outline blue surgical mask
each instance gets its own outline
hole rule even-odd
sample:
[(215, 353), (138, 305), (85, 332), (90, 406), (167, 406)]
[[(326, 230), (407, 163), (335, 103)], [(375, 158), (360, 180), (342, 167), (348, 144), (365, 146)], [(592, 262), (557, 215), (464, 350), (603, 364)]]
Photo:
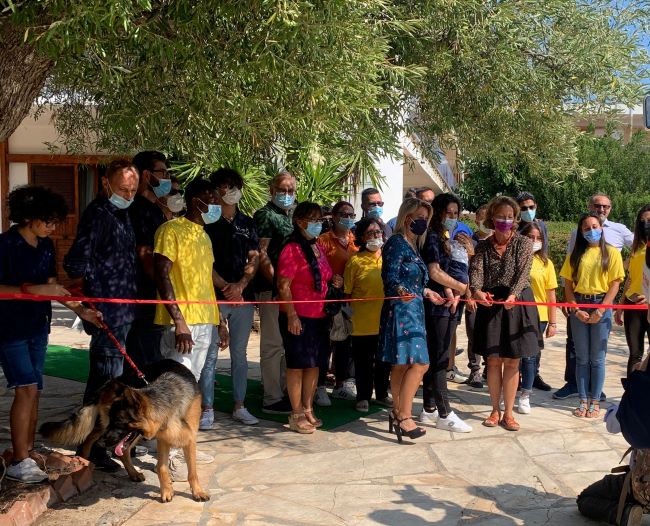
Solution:
[(133, 199), (129, 200), (115, 193), (112, 189), (109, 184), (108, 186), (112, 193), (112, 195), (108, 198), (111, 203), (116, 207), (123, 210), (128, 208), (133, 202)]
[(152, 186), (152, 189), (156, 197), (159, 198), (166, 196), (170, 193), (172, 187), (172, 183), (171, 179), (158, 179), (158, 186)]
[(288, 194), (284, 192), (276, 192), (273, 197), (273, 201), (275, 205), (279, 207), (284, 209), (288, 209), (293, 205), (295, 200), (295, 196)]
[(351, 218), (343, 218), (339, 219), (339, 224), (344, 227), (344, 228), (349, 229), (353, 228), (355, 224), (355, 220)]
[(583, 236), (586, 241), (591, 244), (592, 243), (599, 243), (602, 236), (602, 229), (593, 229), (595, 230), (590, 230), (582, 233)]
[(308, 222), (307, 228), (305, 230), (310, 236), (314, 238), (319, 236), (321, 234), (322, 228), (322, 223), (320, 222)]
[(367, 217), (376, 219), (381, 217), (383, 213), (383, 208), (380, 206), (376, 206), (371, 208), (367, 211)]
[(201, 212), (201, 216), (203, 221), (206, 225), (214, 223), (220, 219), (221, 215), (221, 206), (214, 204), (207, 204), (202, 201), (200, 202), (208, 207), (207, 212)]
[(521, 212), (521, 219), (525, 222), (531, 222), (535, 220), (536, 214), (536, 209), (530, 209)]
[(454, 231), (457, 226), (459, 220), (451, 218), (446, 218), (444, 221), (444, 225), (448, 232), (450, 233)]

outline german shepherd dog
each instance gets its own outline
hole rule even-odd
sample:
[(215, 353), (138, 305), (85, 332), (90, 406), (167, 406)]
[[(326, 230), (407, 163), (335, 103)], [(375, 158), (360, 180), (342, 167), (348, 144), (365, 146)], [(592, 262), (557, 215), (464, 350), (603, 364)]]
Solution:
[[(64, 445), (81, 445), (81, 455), (85, 458), (89, 457), (92, 445), (97, 442), (114, 450), (122, 461), (130, 479), (136, 482), (144, 481), (144, 475), (135, 470), (131, 458), (131, 450), (141, 438), (157, 440), (157, 469), (160, 485), (162, 502), (170, 502), (173, 497), (173, 489), (168, 467), (169, 452), (171, 447), (182, 447), (188, 468), (188, 478), (193, 498), (198, 501), (209, 501), (209, 495), (203, 491), (199, 483), (196, 467), (196, 441), (201, 412), (201, 395), (194, 375), (184, 366), (172, 360), (162, 360), (145, 369), (145, 376), (149, 384), (139, 388), (127, 384), (126, 376), (107, 382), (97, 393), (94, 400), (64, 421), (44, 423), (39, 430), (42, 436), (56, 443)], [(131, 379), (128, 383), (136, 383)]]

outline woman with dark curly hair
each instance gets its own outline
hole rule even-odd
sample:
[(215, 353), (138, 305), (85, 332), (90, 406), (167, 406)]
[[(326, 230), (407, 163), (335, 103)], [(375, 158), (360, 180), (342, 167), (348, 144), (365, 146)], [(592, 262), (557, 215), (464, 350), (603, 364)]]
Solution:
[[(10, 412), (10, 422), (13, 459), (6, 472), (8, 478), (25, 483), (37, 483), (47, 479), (47, 474), (40, 469), (30, 455), (34, 442), (40, 392), (43, 387), (43, 369), (52, 314), (51, 301), (5, 300), (0, 302), (0, 360), (9, 388), (14, 390), (14, 399)], [(7, 233), (0, 234), (0, 294), (28, 294), (50, 296), (70, 296), (69, 292), (56, 282), (56, 261), (53, 241), (48, 237), (55, 231), (56, 225), (66, 219), (67, 207), (63, 198), (47, 189), (34, 186), (22, 186), (9, 193), (9, 219), (13, 224)], [(99, 320), (96, 313), (77, 302), (61, 302), (82, 318), (99, 326)]]
[[(644, 304), (649, 302), (642, 288), (644, 262), (648, 251), (646, 246), (650, 241), (650, 203), (640, 209), (636, 218), (634, 232), (634, 237), (628, 269), (629, 273), (625, 282), (623, 294), (621, 300), (622, 304)], [(647, 312), (642, 310), (632, 310), (628, 309), (623, 311), (617, 310), (614, 318), (619, 326), (624, 324), (627, 343), (630, 353), (627, 366), (628, 374), (634, 370), (635, 366), (642, 361), (644, 352), (644, 343), (646, 336), (650, 344), (650, 323)]]

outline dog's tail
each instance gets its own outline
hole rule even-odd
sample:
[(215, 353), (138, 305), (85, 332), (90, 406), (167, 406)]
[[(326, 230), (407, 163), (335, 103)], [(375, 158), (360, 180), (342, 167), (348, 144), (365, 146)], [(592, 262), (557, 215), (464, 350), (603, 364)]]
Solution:
[(85, 440), (94, 428), (99, 413), (98, 409), (98, 405), (92, 405), (84, 406), (81, 410), (73, 414), (67, 420), (56, 422), (46, 422), (41, 425), (38, 432), (44, 437), (56, 443), (64, 445), (79, 445)]

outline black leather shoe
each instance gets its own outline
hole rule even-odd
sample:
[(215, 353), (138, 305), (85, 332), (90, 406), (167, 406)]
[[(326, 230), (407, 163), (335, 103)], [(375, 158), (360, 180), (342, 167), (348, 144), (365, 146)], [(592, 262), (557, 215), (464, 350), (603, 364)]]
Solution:
[(553, 388), (548, 384), (546, 383), (540, 375), (536, 375), (534, 379), (533, 386), (535, 388), (539, 390), (545, 391), (549, 391)]

